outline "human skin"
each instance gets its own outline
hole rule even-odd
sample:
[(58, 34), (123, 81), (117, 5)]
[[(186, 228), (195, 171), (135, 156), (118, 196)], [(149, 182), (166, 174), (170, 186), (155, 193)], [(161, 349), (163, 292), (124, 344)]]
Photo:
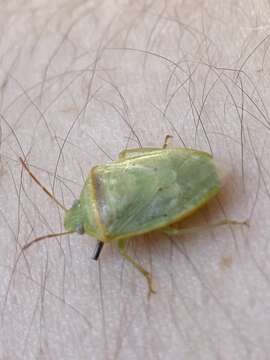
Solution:
[[(0, 180), (0, 307), (1, 313), (0, 336), (0, 360), (29, 359), (109, 359), (186, 359), (268, 359), (270, 349), (269, 226), (269, 147), (269, 25), (270, 7), (268, 1), (115, 1), (48, 1), (2, 2), (0, 13), (1, 36), (0, 43), (0, 115), (1, 155)], [(212, 153), (227, 175), (220, 194), (203, 209), (181, 225), (186, 227), (210, 224), (225, 218), (241, 221), (248, 220), (249, 226), (224, 226), (178, 237), (172, 237), (155, 233), (133, 239), (129, 243), (129, 253), (152, 274), (157, 292), (148, 299), (146, 282), (139, 272), (122, 258), (115, 244), (105, 245), (98, 262), (90, 259), (97, 240), (77, 234), (45, 240), (22, 252), (22, 246), (40, 235), (63, 231), (63, 211), (39, 188), (22, 168), (19, 157), (25, 159), (36, 177), (68, 208), (78, 196), (92, 166), (113, 161), (125, 147), (161, 147), (167, 134), (174, 136), (169, 146), (194, 148)]]

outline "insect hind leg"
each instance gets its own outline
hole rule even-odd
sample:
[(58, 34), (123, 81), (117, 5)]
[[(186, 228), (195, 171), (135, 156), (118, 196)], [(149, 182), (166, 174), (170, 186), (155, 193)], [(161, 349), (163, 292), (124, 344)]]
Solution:
[(228, 219), (224, 219), (222, 220), (212, 224), (203, 225), (190, 227), (188, 228), (179, 228), (172, 226), (162, 229), (162, 232), (166, 234), (167, 235), (172, 236), (185, 235), (192, 234), (200, 232), (204, 230), (211, 229), (221, 226), (228, 225), (242, 225), (249, 226), (248, 220), (242, 221), (237, 221)]
[(121, 240), (118, 241), (118, 245), (119, 249), (121, 255), (139, 271), (145, 278), (147, 282), (148, 286), (148, 298), (150, 298), (151, 294), (156, 293), (156, 291), (154, 290), (152, 278), (151, 274), (145, 269), (137, 262), (130, 256), (127, 254), (126, 245), (126, 240), (121, 239)]

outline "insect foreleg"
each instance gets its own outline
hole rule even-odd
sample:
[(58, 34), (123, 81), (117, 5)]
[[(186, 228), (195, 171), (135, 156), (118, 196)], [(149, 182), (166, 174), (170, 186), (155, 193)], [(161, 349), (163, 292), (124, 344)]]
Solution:
[(242, 222), (226, 219), (225, 219), (212, 224), (191, 227), (189, 228), (178, 228), (171, 226), (161, 230), (164, 233), (171, 236), (181, 235), (185, 235), (203, 231), (203, 230), (216, 228), (217, 227), (225, 225), (244, 225), (248, 226), (248, 222), (247, 220)]
[(162, 147), (164, 149), (166, 149), (169, 143), (169, 141), (174, 137), (170, 135), (166, 135), (165, 138), (164, 143)]
[(126, 247), (126, 239), (122, 239), (118, 241), (118, 245), (120, 253), (125, 259), (129, 262), (146, 278), (148, 286), (148, 296), (149, 298), (152, 293), (156, 293), (153, 286), (152, 277), (150, 273), (146, 270), (138, 263), (132, 258), (127, 254)]

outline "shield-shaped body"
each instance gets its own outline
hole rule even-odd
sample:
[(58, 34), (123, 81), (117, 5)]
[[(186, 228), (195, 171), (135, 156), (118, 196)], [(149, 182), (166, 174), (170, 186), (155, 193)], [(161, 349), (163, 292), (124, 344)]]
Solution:
[(195, 211), (217, 194), (220, 189), (220, 182), (216, 165), (211, 155), (191, 149), (175, 148), (177, 149), (155, 149), (129, 150), (121, 153), (119, 159), (109, 164), (96, 166), (91, 171), (87, 179), (79, 200), (68, 212), (65, 221), (66, 230), (82, 226), (85, 232), (105, 242), (114, 240), (123, 239), (161, 229), (178, 222)]

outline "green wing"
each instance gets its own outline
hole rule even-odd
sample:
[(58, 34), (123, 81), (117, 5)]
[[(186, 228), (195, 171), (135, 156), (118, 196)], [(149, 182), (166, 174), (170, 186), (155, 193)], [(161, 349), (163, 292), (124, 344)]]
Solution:
[(219, 191), (220, 186), (216, 167), (211, 156), (208, 154), (190, 149), (163, 149), (159, 151), (151, 151), (142, 156), (117, 161), (110, 164), (94, 168), (92, 174), (92, 183), (95, 194), (97, 208), (105, 236), (109, 239), (118, 239), (144, 233), (164, 227), (181, 219), (188, 215), (204, 204)]
[(160, 151), (159, 152), (163, 149), (161, 148), (154, 148), (147, 147), (143, 148), (133, 148), (124, 150), (119, 153), (119, 160), (124, 160), (134, 158), (139, 156), (143, 156), (147, 155), (156, 151)]

